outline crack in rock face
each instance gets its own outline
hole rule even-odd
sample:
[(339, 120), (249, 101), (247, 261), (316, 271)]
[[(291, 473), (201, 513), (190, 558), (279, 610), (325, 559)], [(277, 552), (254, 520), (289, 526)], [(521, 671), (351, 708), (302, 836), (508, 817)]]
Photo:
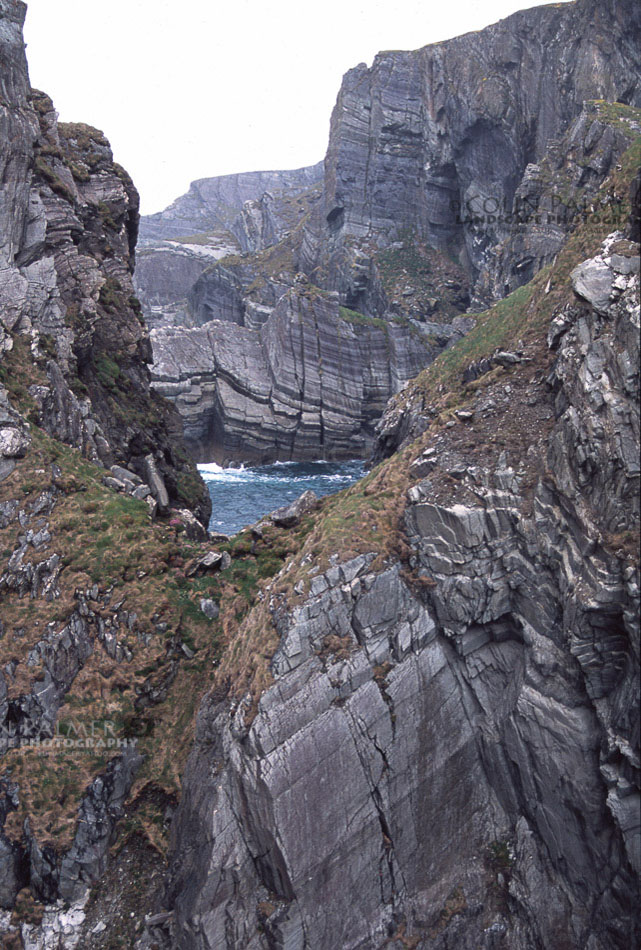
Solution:
[[(603, 535), (638, 517), (638, 471), (628, 447), (638, 439), (638, 376), (635, 372), (639, 328), (638, 275), (623, 274), (612, 252), (622, 235), (612, 235), (594, 262), (609, 271), (609, 299), (585, 302), (589, 288), (575, 275), (576, 303), (552, 321), (553, 368), (546, 387), (554, 413), (545, 446), (551, 477), (538, 481), (529, 515), (523, 511), (522, 475), (508, 464), (506, 453), (480, 478), (476, 505), (434, 502), (427, 487), (435, 466), (448, 457), (445, 445), (410, 494), (404, 525), (414, 574), (432, 579), (426, 593), (411, 585), (396, 564), (373, 574), (374, 551), (314, 576), (306, 600), (279, 616), (280, 643), (272, 662), (275, 683), (261, 696), (254, 719), (224, 703), (204, 703), (175, 826), (170, 900), (175, 939), (188, 947), (382, 946), (402, 918), (420, 946), (469, 948), (555, 946), (625, 949), (634, 927), (631, 898), (639, 871), (636, 731), (639, 591), (636, 572), (603, 544)], [(518, 356), (510, 365), (529, 367)]]
[[(139, 224), (139, 196), (102, 133), (86, 125), (59, 123), (49, 96), (30, 89), (22, 33), (24, 3), (0, 0), (0, 529), (7, 538), (0, 573), (2, 664), (0, 671), (0, 751), (13, 766), (0, 773), (0, 934), (26, 950), (92, 950), (126, 943), (138, 950), (625, 950), (641, 942), (636, 902), (639, 878), (639, 571), (634, 547), (639, 525), (639, 223), (618, 221), (597, 232), (585, 209), (639, 202), (629, 145), (639, 132), (641, 19), (632, 0), (580, 0), (523, 11), (480, 32), (410, 52), (388, 51), (346, 73), (332, 118), (328, 153), (322, 167), (202, 180), (168, 210), (145, 221), (136, 300), (132, 281)], [(336, 500), (303, 496), (236, 539), (207, 535), (207, 494), (183, 448), (181, 428), (193, 453), (208, 461), (380, 457), (381, 467)], [(21, 771), (26, 750), (55, 736), (64, 705), (104, 703), (122, 728), (112, 759), (88, 768), (71, 792), (55, 784), (65, 765)], [(110, 576), (103, 539), (114, 549), (132, 545)], [(97, 537), (72, 570), (69, 553), (89, 542), (85, 522)]]

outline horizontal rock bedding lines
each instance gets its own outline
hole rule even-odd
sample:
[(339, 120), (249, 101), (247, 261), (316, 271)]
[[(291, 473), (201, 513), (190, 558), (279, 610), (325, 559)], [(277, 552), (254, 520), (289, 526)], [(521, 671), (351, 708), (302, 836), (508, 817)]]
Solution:
[[(243, 213), (254, 222), (254, 235), (226, 256), (224, 243), (196, 232), (190, 245), (188, 231), (199, 232), (206, 216), (227, 215), (234, 202), (223, 178), (200, 183), (148, 226), (178, 218), (185, 234), (141, 260), (139, 280), (148, 322), (153, 327), (154, 373), (158, 390), (174, 402), (185, 422), (190, 446), (202, 460), (225, 461), (361, 457), (372, 448), (372, 419), (421, 363), (423, 367), (474, 323), (467, 310), (480, 310), (525, 284), (558, 253), (577, 218), (589, 213), (603, 181), (640, 127), (639, 13), (629, 0), (599, 5), (583, 0), (570, 5), (542, 7), (512, 16), (484, 30), (413, 51), (379, 53), (370, 69), (362, 64), (345, 75), (332, 117), (325, 166), (293, 173), (286, 191), (249, 199)], [(332, 359), (325, 340), (336, 334), (337, 315), (357, 325), (364, 375), (380, 382), (380, 391), (373, 391), (348, 359)], [(292, 349), (299, 344), (287, 321), (308, 323), (310, 289), (318, 298), (313, 307), (317, 333), (303, 333), (303, 355)], [(327, 394), (335, 390), (344, 396), (344, 422), (337, 423), (331, 398), (320, 399), (314, 379), (324, 372)], [(295, 386), (282, 387), (274, 373), (273, 337), (283, 348), (282, 363)], [(379, 356), (381, 321), (393, 337), (387, 374)], [(211, 322), (208, 332), (181, 343), (180, 327), (198, 328)], [(235, 352), (233, 365), (223, 365), (222, 352)], [(223, 259), (209, 267), (212, 252)], [(339, 295), (331, 307), (325, 295)], [(279, 207), (282, 226), (273, 224)], [(315, 189), (306, 190), (313, 172)]]

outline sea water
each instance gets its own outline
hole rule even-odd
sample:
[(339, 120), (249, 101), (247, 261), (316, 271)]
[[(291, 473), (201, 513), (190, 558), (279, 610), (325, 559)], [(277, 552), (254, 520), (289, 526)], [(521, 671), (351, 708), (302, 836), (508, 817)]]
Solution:
[(289, 504), (306, 490), (313, 490), (319, 497), (336, 492), (352, 484), (365, 474), (363, 461), (329, 462), (319, 461), (315, 462), (282, 462), (254, 467), (224, 468), (214, 463), (202, 464), (197, 467), (208, 487), (212, 503), (210, 530), (232, 535), (279, 507)]

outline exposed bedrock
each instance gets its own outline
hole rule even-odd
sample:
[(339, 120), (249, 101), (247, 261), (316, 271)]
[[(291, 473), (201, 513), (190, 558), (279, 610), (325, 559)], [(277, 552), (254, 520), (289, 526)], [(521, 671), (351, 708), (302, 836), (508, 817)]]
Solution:
[[(460, 477), (468, 502), (444, 487), (439, 465), (466, 439), (459, 428), (440, 430), (435, 477), (421, 480), (409, 490), (403, 523), (409, 557), (404, 567), (390, 559), (381, 566), (376, 551), (344, 561), (337, 552), (323, 574), (310, 571), (308, 594), (288, 602), (274, 592), (270, 605), (280, 642), (270, 666), (274, 681), (251, 710), (251, 697), (229, 704), (217, 691), (203, 705), (174, 831), (170, 900), (174, 915), (171, 947), (210, 948), (287, 948), (287, 950), (412, 946), (437, 950), (626, 950), (640, 939), (636, 906), (639, 867), (639, 587), (636, 567), (619, 549), (623, 527), (638, 530), (638, 278), (617, 259), (618, 234), (573, 275), (576, 299), (552, 319), (549, 346), (553, 360), (547, 386), (532, 378), (517, 386), (495, 422), (499, 428), (531, 412), (531, 383), (542, 419), (527, 460), (487, 451), (484, 464)], [(602, 269), (611, 273), (610, 301), (601, 303)], [(541, 471), (527, 504), (526, 468)]]
[[(322, 166), (318, 165), (293, 171), (249, 173), (194, 182), (188, 193), (163, 212), (143, 219), (141, 226), (141, 249), (135, 275), (135, 287), (140, 299), (147, 324), (151, 327), (172, 326), (197, 326), (209, 319), (229, 319), (222, 310), (209, 311), (209, 303), (204, 309), (199, 306), (201, 293), (196, 284), (202, 273), (212, 271), (212, 263), (231, 256), (238, 265), (238, 254), (257, 254), (287, 238), (293, 230), (299, 227), (312, 205), (319, 200)], [(256, 276), (256, 267), (245, 285), (249, 285)]]
[(158, 240), (184, 238), (199, 232), (229, 230), (243, 210), (246, 201), (260, 201), (266, 192), (298, 191), (302, 192), (318, 183), (322, 176), (322, 162), (316, 165), (294, 170), (249, 172), (203, 179), (193, 182), (186, 195), (181, 196), (162, 212), (147, 216), (141, 222), (140, 238), (142, 244), (152, 243)]
[(264, 461), (321, 458), (336, 459), (367, 455), (373, 444), (374, 426), (391, 394), (398, 391), (428, 361), (433, 344), (404, 326), (373, 321), (351, 321), (342, 317), (336, 296), (298, 289), (285, 293), (261, 327), (234, 326), (232, 334), (227, 324), (216, 320), (196, 329), (173, 328), (153, 331), (155, 388), (175, 403), (184, 421), (185, 439), (198, 459)]
[[(632, 0), (602, 4), (590, 0), (525, 10), (481, 31), (412, 51), (380, 53), (370, 69), (362, 64), (346, 74), (333, 112), (321, 190), (308, 189), (319, 168), (304, 170), (304, 177), (268, 184), (266, 178), (248, 176), (241, 195), (265, 185), (239, 207), (227, 193), (227, 178), (198, 184), (166, 211), (143, 222), (143, 234), (171, 235), (171, 249), (144, 250), (136, 280), (150, 326), (198, 326), (210, 320), (229, 322), (215, 336), (245, 339), (235, 325), (259, 331), (284, 293), (294, 286), (299, 273), (325, 292), (337, 293), (340, 305), (370, 317), (404, 321), (433, 338), (429, 359), (462, 329), (452, 322), (470, 309), (480, 310), (524, 284), (555, 258), (578, 219), (590, 214), (601, 185), (641, 127), (641, 15)], [(230, 244), (240, 250), (205, 268), (224, 252), (211, 235), (186, 236), (205, 227), (226, 227)], [(357, 433), (351, 454), (357, 455), (370, 436), (367, 430)], [(252, 373), (260, 377), (267, 355), (254, 348), (258, 362)], [(292, 443), (287, 422), (280, 441)], [(180, 358), (183, 381), (189, 365)], [(258, 403), (251, 409), (255, 418), (262, 413)], [(185, 421), (194, 439), (193, 418)], [(225, 437), (230, 444), (237, 438), (231, 430)], [(217, 425), (227, 425), (224, 409)], [(230, 207), (239, 211), (232, 223)]]
[[(142, 474), (146, 454), (155, 453), (159, 467), (176, 501), (182, 482), (197, 484), (197, 474), (181, 448), (180, 421), (172, 406), (156, 398), (150, 387), (151, 346), (132, 283), (139, 218), (139, 196), (127, 172), (115, 162), (108, 142), (100, 131), (81, 123), (60, 123), (50, 97), (30, 88), (22, 38), (25, 4), (5, 2), (0, 7), (2, 57), (0, 115), (0, 352), (11, 365), (10, 373), (24, 374), (24, 361), (34, 361), (27, 378), (21, 380), (34, 404), (33, 416), (54, 437), (82, 450), (87, 458), (105, 466), (122, 463)], [(194, 488), (190, 501), (206, 520), (210, 501), (203, 486)]]
[(305, 271), (319, 265), (332, 272), (335, 251), (345, 246), (369, 244), (372, 251), (409, 231), (436, 248), (455, 250), (467, 268), (473, 287), (484, 272), (492, 268), (491, 249), (509, 238), (511, 227), (504, 222), (528, 164), (542, 161), (548, 146), (562, 137), (587, 100), (600, 99), (641, 106), (641, 15), (633, 2), (581, 0), (573, 4), (553, 5), (522, 11), (486, 29), (414, 51), (380, 53), (369, 70), (363, 63), (346, 74), (333, 112), (325, 170), (323, 213), (317, 216), (317, 233), (307, 238)]

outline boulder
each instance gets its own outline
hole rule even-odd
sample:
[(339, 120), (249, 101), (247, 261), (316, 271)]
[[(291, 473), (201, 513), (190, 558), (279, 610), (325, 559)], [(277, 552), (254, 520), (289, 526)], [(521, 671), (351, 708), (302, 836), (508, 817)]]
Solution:
[(601, 259), (596, 258), (579, 264), (571, 273), (571, 280), (573, 288), (576, 294), (589, 302), (597, 311), (602, 312), (608, 307), (613, 287), (614, 274), (611, 268)]
[(129, 482), (134, 486), (138, 486), (142, 484), (142, 480), (138, 475), (124, 467), (119, 465), (112, 465), (110, 469), (114, 477), (126, 483)]
[(231, 565), (231, 556), (226, 552), (209, 551), (205, 555), (190, 562), (185, 569), (186, 576), (199, 576), (208, 573), (212, 573), (224, 570)]
[(279, 527), (287, 528), (291, 528), (299, 524), (302, 518), (311, 511), (317, 508), (318, 504), (318, 500), (316, 494), (312, 491), (306, 491), (290, 505), (282, 507), (272, 512), (271, 517), (274, 524)]
[(200, 608), (203, 614), (210, 620), (215, 620), (219, 617), (220, 609), (218, 605), (213, 600), (204, 598), (200, 600)]
[(207, 530), (197, 518), (187, 509), (172, 509), (172, 516), (178, 519), (184, 528), (187, 538), (194, 541), (205, 541), (209, 538)]
[(158, 505), (158, 509), (161, 513), (167, 511), (169, 507), (169, 499), (166, 487), (163, 479), (159, 471), (154, 457), (151, 454), (145, 457), (145, 474), (147, 482)]

